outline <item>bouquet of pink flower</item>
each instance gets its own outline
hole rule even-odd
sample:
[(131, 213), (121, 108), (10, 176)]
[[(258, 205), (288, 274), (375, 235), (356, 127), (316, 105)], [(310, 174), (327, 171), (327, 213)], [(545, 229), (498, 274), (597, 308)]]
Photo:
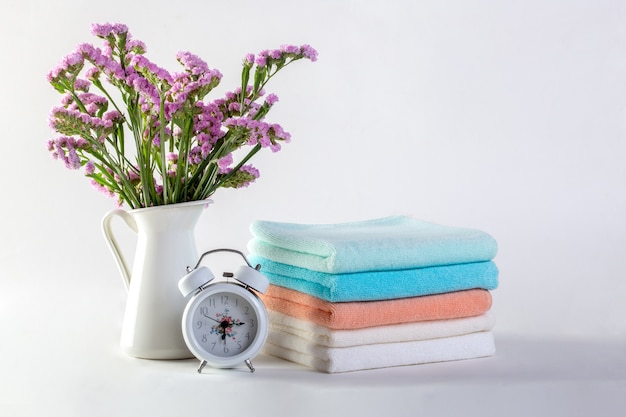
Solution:
[[(294, 61), (305, 58), (315, 62), (318, 53), (310, 46), (283, 46), (279, 49), (263, 51), (256, 55), (249, 54), (244, 58), (240, 87), (213, 101), (204, 101), (207, 94), (219, 84), (222, 75), (198, 57), (188, 52), (179, 52), (176, 58), (183, 68), (181, 72), (171, 73), (148, 60), (144, 43), (132, 38), (126, 26), (121, 24), (93, 24), (92, 33), (105, 41), (102, 50), (90, 44), (80, 44), (48, 74), (48, 80), (62, 95), (61, 106), (52, 108), (49, 125), (62, 136), (48, 141), (48, 150), (70, 169), (82, 169), (96, 187), (132, 208), (136, 208), (206, 199), (220, 187), (244, 187), (259, 177), (259, 171), (247, 162), (262, 148), (268, 148), (275, 152), (280, 150), (280, 142), (289, 142), (290, 136), (280, 125), (266, 122), (265, 116), (278, 99), (274, 94), (265, 95), (264, 87), (278, 71)], [(105, 87), (103, 80), (113, 87), (114, 94)], [(120, 106), (114, 99), (115, 94), (124, 105)], [(89, 92), (93, 86), (99, 93)]]

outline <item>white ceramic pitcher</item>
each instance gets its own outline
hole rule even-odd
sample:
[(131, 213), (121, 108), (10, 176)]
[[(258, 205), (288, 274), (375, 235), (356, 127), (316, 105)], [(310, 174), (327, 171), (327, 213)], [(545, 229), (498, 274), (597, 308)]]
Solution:
[[(182, 336), (181, 319), (187, 299), (180, 297), (177, 285), (180, 277), (184, 275), (187, 267), (195, 265), (198, 257), (194, 233), (195, 226), (203, 210), (211, 200), (197, 201), (130, 210), (115, 209), (106, 214), (102, 221), (102, 230), (128, 290), (128, 297), (125, 310), (120, 343), (122, 350), (131, 356), (149, 359), (181, 359), (193, 357), (186, 345)], [(116, 217), (121, 218), (137, 235), (137, 243), (132, 273), (112, 231), (111, 222)]]

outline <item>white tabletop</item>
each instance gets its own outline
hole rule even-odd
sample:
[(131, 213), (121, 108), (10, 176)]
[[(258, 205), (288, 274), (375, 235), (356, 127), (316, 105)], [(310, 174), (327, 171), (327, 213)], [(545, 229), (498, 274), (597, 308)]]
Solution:
[(392, 411), (394, 415), (462, 416), (622, 416), (626, 401), (626, 343), (580, 339), (539, 339), (529, 336), (499, 333), (495, 327), (497, 354), (491, 358), (336, 374), (324, 374), (277, 358), (261, 355), (253, 361), (257, 371), (251, 374), (245, 366), (232, 370), (219, 370), (206, 367), (201, 375), (196, 372), (196, 360), (159, 361), (130, 358), (120, 351), (118, 344), (124, 297), (114, 284), (101, 290), (85, 287), (85, 293), (92, 296), (79, 297), (69, 284), (42, 280), (35, 292), (23, 282), (4, 283), (0, 296), (2, 340), (1, 346), (0, 416), (180, 416), (184, 415), (241, 416), (245, 412), (260, 416), (383, 415)]

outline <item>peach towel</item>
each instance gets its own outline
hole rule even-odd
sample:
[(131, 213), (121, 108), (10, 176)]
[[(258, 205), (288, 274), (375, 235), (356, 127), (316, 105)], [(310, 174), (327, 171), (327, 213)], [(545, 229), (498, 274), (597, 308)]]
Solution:
[(492, 302), (491, 294), (488, 290), (480, 289), (475, 289), (416, 297), (377, 301), (332, 303), (297, 291), (274, 285), (270, 285), (266, 293), (260, 296), (268, 309), (298, 318), (311, 321), (316, 324), (332, 329), (356, 329), (376, 326), (433, 320), (439, 320), (474, 316), (484, 314), (490, 309)]

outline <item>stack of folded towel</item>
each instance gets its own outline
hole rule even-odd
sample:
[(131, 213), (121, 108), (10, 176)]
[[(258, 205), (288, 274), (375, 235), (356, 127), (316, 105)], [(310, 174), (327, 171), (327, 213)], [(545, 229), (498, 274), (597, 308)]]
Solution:
[(261, 271), (269, 278), (271, 285), (262, 297), (270, 315), (270, 332), (265, 348), (267, 353), (329, 373), (475, 358), (493, 355), (495, 347), (492, 331), (495, 319), (491, 311), (491, 291), (498, 286), (498, 271), (493, 261), (497, 251), (496, 241), (488, 234), (478, 230), (439, 225), (403, 216), (395, 216), (379, 219), (341, 224), (315, 225), (259, 221), (251, 225), (252, 239), (248, 245), (251, 263), (262, 265)]

